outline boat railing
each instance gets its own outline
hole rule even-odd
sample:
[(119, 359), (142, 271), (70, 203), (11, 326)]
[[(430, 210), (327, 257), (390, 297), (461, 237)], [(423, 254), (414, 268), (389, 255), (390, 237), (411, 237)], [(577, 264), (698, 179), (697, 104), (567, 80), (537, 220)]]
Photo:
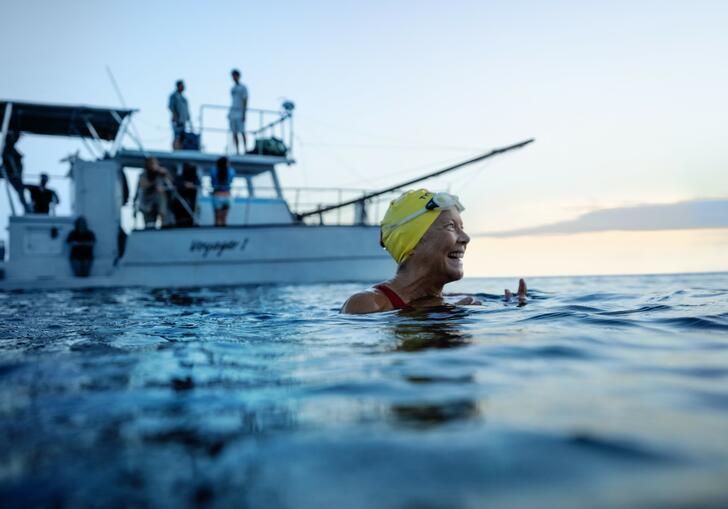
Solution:
[[(294, 134), (293, 127), (293, 116), (294, 104), (290, 101), (283, 101), (280, 110), (253, 108), (248, 108), (246, 112), (246, 128), (245, 132), (248, 137), (248, 144), (251, 150), (255, 140), (265, 138), (276, 138), (284, 143), (287, 149), (287, 157), (292, 156)], [(201, 144), (220, 146), (224, 145), (226, 153), (232, 153), (232, 136), (229, 126), (228, 112), (230, 111), (230, 106), (211, 104), (202, 104), (199, 109), (198, 128)]]
[[(354, 200), (354, 204), (329, 210), (320, 214), (307, 216), (299, 221), (309, 224), (344, 225), (359, 224), (374, 224), (378, 223), (386, 210), (386, 206), (396, 193), (381, 196), (371, 199), (356, 201), (359, 197), (366, 196), (368, 190), (360, 188), (332, 187), (284, 187), (280, 190), (294, 218), (307, 211), (320, 208), (332, 203), (341, 203)], [(235, 198), (279, 199), (275, 186), (254, 186), (254, 195), (251, 196), (249, 187), (245, 185), (234, 184), (231, 189), (231, 195)], [(202, 187), (202, 196), (208, 196), (213, 193), (208, 181), (203, 180)]]
[[(395, 192), (370, 199), (359, 199), (367, 196), (369, 190), (358, 188), (299, 187), (282, 188), (285, 197), (293, 215), (306, 224), (330, 224), (341, 225), (364, 224), (378, 224), (386, 211), (388, 203), (396, 194)], [(350, 202), (354, 202), (345, 206), (334, 208), (318, 214), (301, 217), (305, 212), (316, 209), (321, 209), (330, 204)]]

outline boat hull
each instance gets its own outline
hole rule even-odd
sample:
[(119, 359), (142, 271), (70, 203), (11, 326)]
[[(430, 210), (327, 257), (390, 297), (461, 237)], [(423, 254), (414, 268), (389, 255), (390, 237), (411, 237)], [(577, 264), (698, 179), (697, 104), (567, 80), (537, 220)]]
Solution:
[[(135, 286), (158, 288), (261, 284), (292, 284), (378, 281), (391, 276), (396, 268), (394, 262), (379, 245), (379, 229), (375, 226), (339, 226), (294, 224), (290, 225), (270, 225), (188, 228), (134, 231), (128, 237), (123, 255), (118, 261), (96, 260), (89, 278), (77, 278), (72, 274), (69, 263), (54, 259), (55, 271), (34, 277), (26, 271), (12, 269), (14, 264), (23, 264), (22, 260), (9, 260), (4, 280), (0, 280), (0, 289), (85, 288)], [(67, 258), (67, 253), (59, 253), (53, 258)], [(14, 278), (14, 272), (24, 276)]]

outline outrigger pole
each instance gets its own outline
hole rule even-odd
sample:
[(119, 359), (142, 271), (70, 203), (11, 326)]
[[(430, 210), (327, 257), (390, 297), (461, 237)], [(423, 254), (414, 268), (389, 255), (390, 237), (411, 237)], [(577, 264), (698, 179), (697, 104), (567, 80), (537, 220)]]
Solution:
[(533, 142), (533, 138), (508, 146), (495, 149), (489, 152), (434, 172), (381, 190), (366, 194), (358, 198), (332, 205), (321, 207), (315, 210), (302, 213), (296, 214), (297, 219), (301, 220), (306, 217), (314, 215), (319, 215), (332, 210), (356, 204), (362, 204), (367, 201), (378, 196), (386, 194), (422, 181), (439, 176), (497, 155), (513, 150), (521, 148)]

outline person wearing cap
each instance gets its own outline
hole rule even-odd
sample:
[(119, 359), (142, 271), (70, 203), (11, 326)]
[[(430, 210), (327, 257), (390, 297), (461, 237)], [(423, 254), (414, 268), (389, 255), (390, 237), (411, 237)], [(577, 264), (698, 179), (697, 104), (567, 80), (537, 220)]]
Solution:
[[(433, 193), (425, 189), (406, 192), (392, 201), (381, 223), (380, 242), (398, 264), (397, 271), (394, 277), (365, 291), (354, 294), (343, 304), (342, 313), (361, 314), (409, 308), (434, 306), (443, 304), (443, 285), (463, 278), (463, 258), (470, 238), (465, 232), (460, 214), (464, 209), (457, 197), (447, 193)], [(520, 280), (518, 294), (519, 302), (525, 303), (526, 293), (525, 281)], [(468, 296), (454, 303), (459, 305), (480, 304), (474, 297)], [(506, 299), (511, 292), (506, 291)]]

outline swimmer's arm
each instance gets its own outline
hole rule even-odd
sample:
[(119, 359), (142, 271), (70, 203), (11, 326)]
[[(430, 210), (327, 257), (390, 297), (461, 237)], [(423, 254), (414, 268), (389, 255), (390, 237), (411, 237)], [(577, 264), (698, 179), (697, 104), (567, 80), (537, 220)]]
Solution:
[[(518, 301), (519, 306), (525, 305), (527, 301), (527, 287), (524, 279), (520, 279), (518, 289), (516, 296)], [(482, 302), (473, 295), (465, 295), (464, 297), (455, 303), (455, 305), (482, 305)], [(504, 289), (504, 300), (507, 302), (511, 301), (513, 297), (513, 293), (508, 289)]]
[(482, 302), (475, 296), (471, 294), (457, 293), (444, 293), (442, 297), (451, 297), (453, 298), (458, 297), (462, 297), (457, 301), (452, 304), (454, 305), (482, 305)]
[(378, 292), (370, 291), (364, 291), (352, 295), (344, 304), (340, 312), (346, 314), (365, 314), (391, 310), (391, 305), (386, 297)]
[(473, 296), (469, 295), (466, 295), (466, 296), (456, 302), (455, 301), (455, 305), (482, 305), (482, 302), (478, 299)]

